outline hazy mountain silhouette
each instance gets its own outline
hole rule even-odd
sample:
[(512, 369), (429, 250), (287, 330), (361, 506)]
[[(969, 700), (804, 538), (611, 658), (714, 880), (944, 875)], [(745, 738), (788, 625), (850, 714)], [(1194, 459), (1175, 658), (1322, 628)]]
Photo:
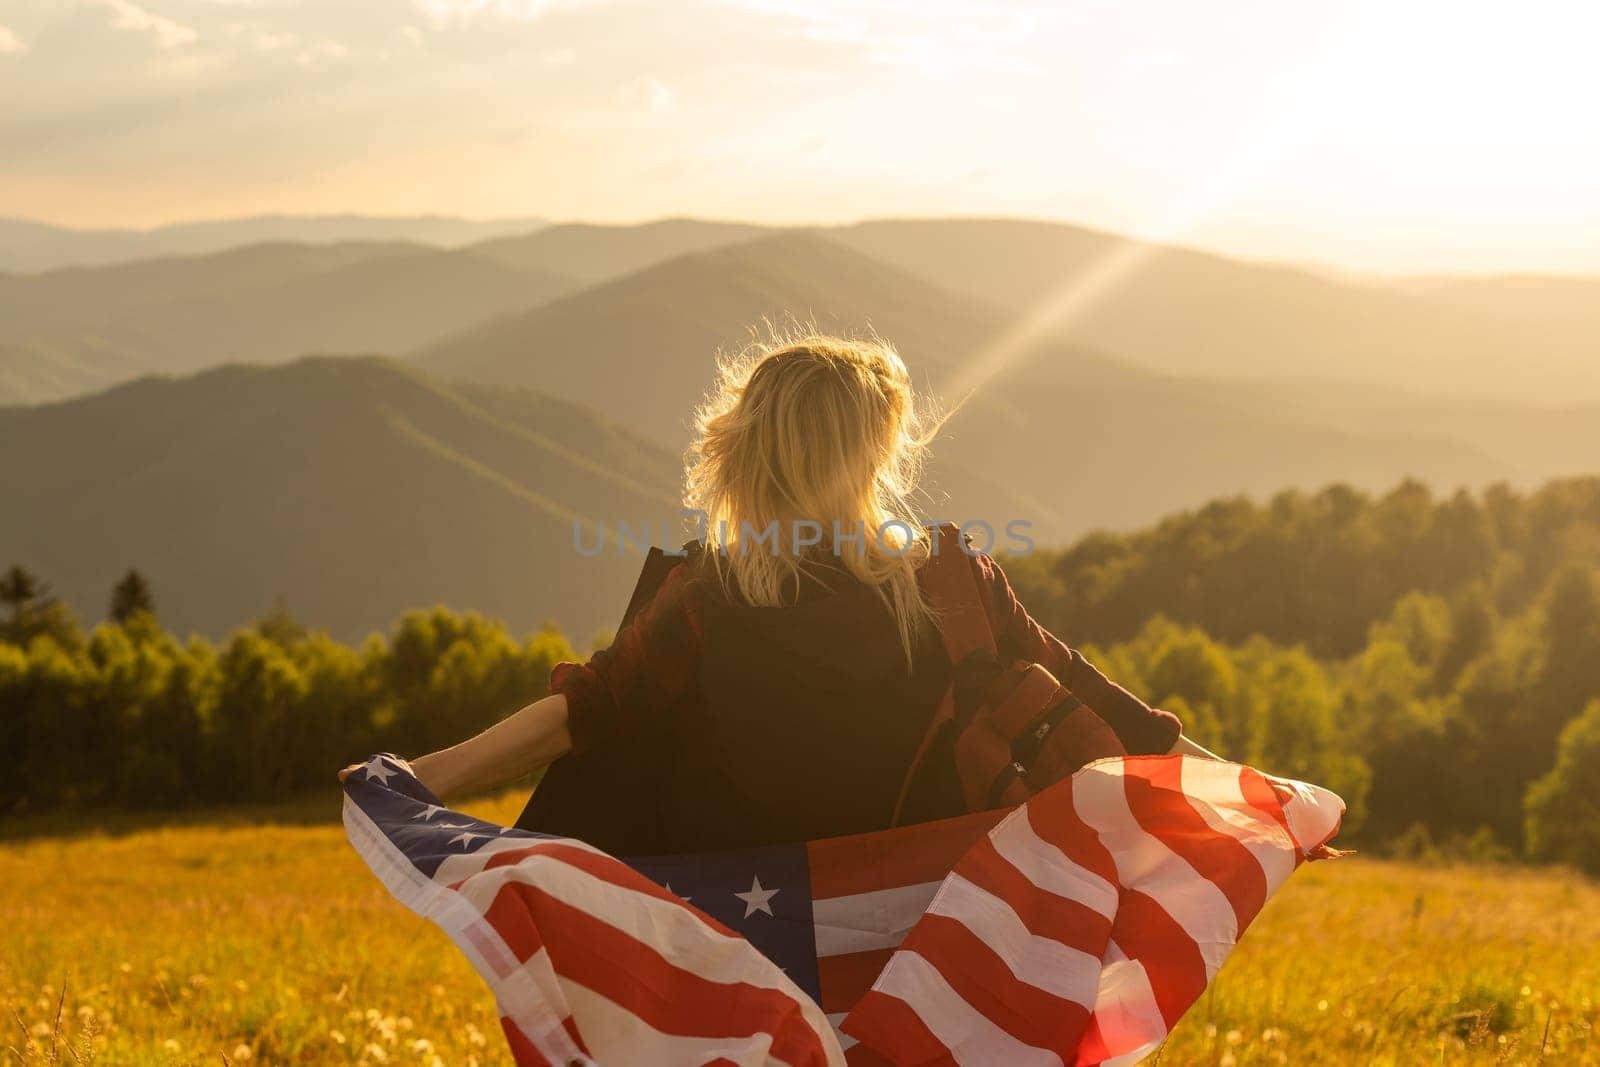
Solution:
[(467, 251), (441, 251), (413, 245), (340, 244), (327, 246), (261, 245), (200, 257), (176, 257), (94, 269), (79, 268), (33, 275), (0, 275), (0, 402), (38, 402), (85, 391), (143, 373), (188, 371), (229, 361), (289, 359), (311, 351), (372, 352), (404, 349), (510, 309), (532, 306), (573, 287), (567, 279), (539, 270), (517, 270)]
[(749, 224), (687, 219), (666, 219), (635, 225), (616, 226), (585, 224), (556, 224), (530, 234), (488, 240), (472, 246), (473, 251), (519, 269), (544, 270), (590, 283), (608, 280), (686, 254), (708, 250), (748, 240), (773, 228)]
[[(713, 250), (684, 256), (550, 302), (524, 313), (506, 316), (420, 349), (417, 363), (444, 376), (499, 383), (530, 384), (610, 410), (642, 432), (674, 447), (687, 443), (690, 410), (708, 385), (717, 352), (746, 344), (763, 323), (814, 322), (823, 330), (861, 331), (870, 327), (891, 340), (926, 379), (949, 375), (1004, 328), (1004, 317), (989, 307), (945, 291), (813, 233), (785, 232)], [(1064, 372), (1097, 380), (1144, 381), (1159, 375), (1087, 350), (1052, 341), (1035, 359), (1049, 359)]]
[[(428, 372), (376, 358), (309, 359), (275, 367), (227, 367), (180, 380), (144, 380), (76, 401), (0, 411), (0, 491), (19, 505), (0, 512), (0, 554), (36, 568), (91, 616), (127, 565), (149, 573), (170, 623), (216, 633), (258, 614), (281, 592), (303, 617), (349, 636), (432, 600), (485, 609), (524, 627), (552, 617), (580, 635), (614, 620), (638, 561), (573, 561), (570, 517), (663, 521), (677, 512), (678, 458), (719, 349), (738, 348), (763, 321), (810, 320), (832, 332), (874, 328), (900, 348), (919, 381), (946, 399), (962, 371), (1061, 282), (1128, 244), (1117, 237), (1043, 223), (976, 221), (880, 222), (817, 232), (671, 220), (637, 227), (566, 226), (450, 252), (405, 243), (277, 244), (98, 268), (0, 276), (0, 399), (54, 398), (156, 370), (175, 374), (233, 359), (287, 360), (306, 351), (406, 351)], [(971, 399), (935, 444), (927, 504), (931, 517), (1031, 520), (1040, 543), (1059, 542), (1093, 527), (1132, 527), (1225, 494), (1345, 482), (1380, 489), (1410, 474), (1444, 489), (1505, 478), (1527, 483), (1600, 465), (1600, 411), (1562, 362), (1599, 328), (1588, 279), (1415, 279), (1376, 286), (1176, 249), (1156, 249), (1113, 295), (1068, 331), (1046, 335)], [(1562, 406), (1439, 399), (1430, 371), (1452, 350), (1482, 369), (1517, 356), (1530, 394), (1567, 384)]]
[[(968, 515), (1023, 517), (1036, 521), (1042, 537), (1060, 539), (1094, 526), (1135, 524), (1219, 494), (1343, 480), (1381, 487), (1409, 473), (1448, 486), (1521, 473), (1491, 441), (1421, 433), (1402, 423), (1357, 428), (1287, 409), (1233, 383), (1164, 374), (1048, 337), (978, 395), (949, 425), (932, 467), (937, 506)], [(1012, 321), (1005, 312), (941, 289), (814, 234), (787, 233), (677, 259), (465, 332), (418, 352), (418, 363), (443, 375), (499, 383), (533, 384), (600, 409), (672, 450), (687, 444), (690, 412), (710, 381), (715, 350), (737, 345), (762, 318), (811, 317), (827, 330), (874, 328), (897, 344), (920, 380), (938, 390)]]
[(152, 257), (201, 254), (261, 242), (412, 242), (452, 247), (503, 235), (531, 232), (545, 223), (535, 218), (472, 220), (443, 216), (381, 217), (343, 214), (322, 216), (266, 216), (182, 223), (146, 229), (76, 229), (18, 219), (0, 218), (0, 270), (42, 271), (65, 266), (103, 264)]
[(451, 388), (399, 363), (373, 358), (312, 358), (277, 367), (225, 367), (180, 380), (147, 379), (65, 403), (0, 410), (0, 495), (26, 505), (0, 509), (0, 558), (32, 567), (90, 618), (100, 618), (111, 584), (131, 564), (151, 579), (164, 620), (175, 629), (220, 634), (264, 612), (280, 594), (298, 616), (350, 639), (388, 623), (403, 609), (440, 602), (483, 610), (524, 629), (557, 618), (582, 641), (596, 627), (614, 624), (637, 572), (639, 557), (584, 559), (573, 550), (572, 519), (669, 518), (675, 514), (676, 459), (594, 414), (530, 390)]
[(1512, 401), (1600, 402), (1600, 376), (1594, 372), (1594, 353), (1600, 345), (1600, 322), (1593, 310), (1600, 283), (1558, 279), (1492, 279), (1429, 285), (1361, 283), (1291, 266), (1251, 262), (1055, 223), (994, 219), (876, 220), (832, 231), (835, 240), (942, 285), (1021, 315), (1116, 255), (1135, 257), (1136, 266), (1064, 327), (1069, 337), (1155, 367), (1186, 374), (1265, 377), (1298, 377), (1388, 385), (1443, 395), (1469, 394)]

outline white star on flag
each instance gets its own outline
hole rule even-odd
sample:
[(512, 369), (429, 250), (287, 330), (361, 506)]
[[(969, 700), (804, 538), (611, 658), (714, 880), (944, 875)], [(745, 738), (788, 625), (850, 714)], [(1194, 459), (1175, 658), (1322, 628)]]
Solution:
[(365, 772), (367, 780), (374, 781), (386, 786), (388, 778), (399, 772), (387, 766), (380, 756), (373, 756), (360, 768)]
[(764, 889), (757, 876), (753, 878), (751, 891), (745, 893), (735, 892), (736, 896), (746, 904), (744, 918), (750, 918), (757, 910), (772, 916), (773, 912), (770, 903), (771, 899), (781, 890), (773, 889)]
[(454, 845), (458, 842), (462, 843), (464, 848), (469, 847), (472, 841), (478, 838), (491, 836), (484, 834), (474, 833), (469, 830), (461, 833), (450, 839), (448, 844)]

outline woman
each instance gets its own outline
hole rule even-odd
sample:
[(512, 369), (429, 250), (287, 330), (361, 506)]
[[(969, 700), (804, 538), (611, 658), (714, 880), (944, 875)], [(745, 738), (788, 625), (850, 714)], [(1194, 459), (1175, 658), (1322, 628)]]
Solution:
[[(927, 441), (907, 370), (894, 350), (880, 341), (811, 336), (757, 346), (722, 368), (717, 385), (699, 413), (686, 478), (686, 503), (707, 515), (705, 544), (678, 564), (610, 646), (584, 664), (560, 663), (551, 676), (551, 693), (469, 740), (412, 761), (415, 776), (441, 798), (480, 792), (546, 766), (566, 755), (626, 746), (648, 752), (659, 779), (630, 800), (649, 811), (656, 832), (648, 851), (675, 852), (743, 847), (883, 829), (890, 823), (904, 776), (952, 675), (918, 571), (935, 547), (909, 506)], [(1030, 619), (993, 558), (972, 556), (1002, 657), (1040, 662), (1112, 727), (1129, 753), (1210, 753), (1186, 739), (1175, 716), (1143, 704)], [(925, 759), (903, 821), (942, 817), (963, 811), (951, 759)], [(600, 847), (624, 852), (624, 843), (593, 840)]]

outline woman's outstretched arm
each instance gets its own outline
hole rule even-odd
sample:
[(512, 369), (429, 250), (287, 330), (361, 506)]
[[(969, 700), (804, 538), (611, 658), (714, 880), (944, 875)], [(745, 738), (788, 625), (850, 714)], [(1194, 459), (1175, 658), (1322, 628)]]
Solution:
[[(419, 781), (441, 799), (483, 792), (542, 768), (572, 749), (572, 742), (567, 726), (568, 713), (566, 696), (557, 692), (527, 706), (471, 738), (456, 745), (409, 761), (413, 772)], [(338, 773), (341, 782), (361, 764), (354, 764)]]
[(1168, 754), (1190, 755), (1221, 761), (1223, 758), (1200, 745), (1185, 735), (1180, 733)]

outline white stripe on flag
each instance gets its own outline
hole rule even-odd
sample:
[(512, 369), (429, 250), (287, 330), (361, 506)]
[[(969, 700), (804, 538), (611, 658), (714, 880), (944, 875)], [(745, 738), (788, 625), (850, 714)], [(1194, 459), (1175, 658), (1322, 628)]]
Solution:
[(1164, 1040), (1167, 1034), (1166, 1023), (1155, 997), (1148, 974), (1142, 964), (1129, 958), (1114, 941), (1109, 946), (1096, 997), (1093, 1018), (1110, 1058), (1098, 1062), (1100, 1067), (1132, 1067)]
[(819, 957), (895, 948), (903, 941), (907, 933), (924, 913), (938, 891), (940, 882), (929, 882), (915, 885), (815, 900), (813, 904), (816, 950)]
[(1268, 896), (1276, 892), (1293, 872), (1296, 865), (1296, 848), (1290, 836), (1276, 820), (1252, 806), (1244, 795), (1240, 780), (1244, 768), (1238, 764), (1200, 758), (1184, 760), (1181, 772), (1181, 788), (1193, 807), (1210, 827), (1239, 841), (1254, 857), (1266, 876)]
[(786, 1063), (771, 1055), (772, 1034), (762, 1031), (746, 1037), (711, 1038), (683, 1036), (663, 1033), (603, 994), (570, 980), (563, 979), (563, 988), (576, 1016), (582, 1018), (584, 1039), (594, 1059), (601, 1064), (629, 1064), (640, 1049), (650, 1049), (650, 1067), (699, 1067), (720, 1057), (741, 1065), (774, 1064)]
[(1083, 774), (1073, 780), (1074, 805), (1083, 820), (1096, 830), (1118, 869), (1119, 882), (1152, 898), (1193, 939), (1205, 963), (1207, 980), (1214, 978), (1237, 940), (1237, 915), (1226, 893), (1139, 823), (1129, 806), (1125, 788), (1123, 763), (1099, 767), (1099, 773)]
[(712, 983), (740, 983), (784, 993), (797, 1001), (805, 1010), (808, 1023), (820, 1032), (828, 1031), (825, 1016), (812, 1000), (742, 937), (723, 933), (710, 926), (699, 913), (677, 902), (660, 899), (598, 878), (556, 857), (536, 854), (516, 863), (485, 871), (462, 882), (459, 893), (482, 911), (487, 911), (502, 889), (512, 883), (528, 884), (614, 928), (664, 956), (676, 966)]
[(1080, 950), (1051, 939), (1038, 936), (1029, 931), (1008, 903), (958, 874), (951, 874), (928, 912), (958, 920), (999, 956), (1018, 980), (1061, 998), (1086, 1006), (1091, 1003), (1098, 984), (1101, 961)]
[(1046, 841), (1037, 834), (1028, 818), (1027, 808), (1022, 808), (1008, 816), (990, 833), (990, 840), (999, 854), (1030, 882), (1045, 892), (1076, 901), (1110, 920), (1115, 916), (1119, 898), (1117, 887), (1072, 859), (1059, 847)]
[(962, 998), (927, 959), (911, 951), (901, 951), (894, 956), (873, 987), (874, 991), (903, 1000), (930, 1031), (949, 1051), (953, 1060), (964, 1067), (1062, 1067), (1062, 1060), (1052, 1052), (1025, 1044), (1002, 1029)]

